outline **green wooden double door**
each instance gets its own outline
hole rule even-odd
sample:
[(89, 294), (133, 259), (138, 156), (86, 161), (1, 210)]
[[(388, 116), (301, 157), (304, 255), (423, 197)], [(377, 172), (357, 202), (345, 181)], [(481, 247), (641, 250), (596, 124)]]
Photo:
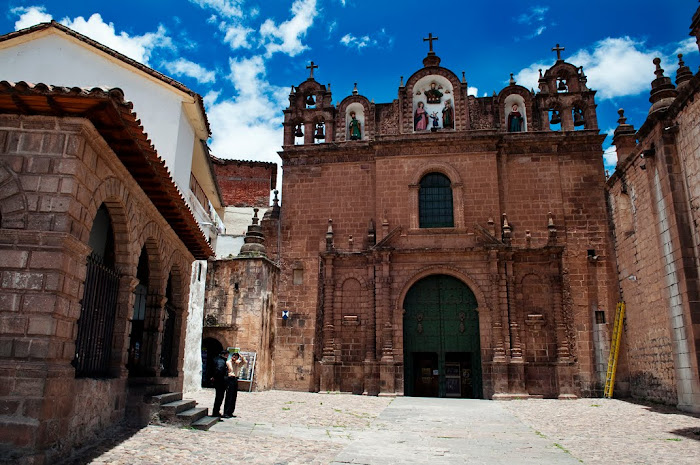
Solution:
[(404, 303), (404, 359), (405, 381), (404, 391), (406, 396), (482, 398), (482, 383), (477, 302), (474, 294), (468, 286), (458, 279), (447, 275), (431, 275), (415, 283), (407, 293)]

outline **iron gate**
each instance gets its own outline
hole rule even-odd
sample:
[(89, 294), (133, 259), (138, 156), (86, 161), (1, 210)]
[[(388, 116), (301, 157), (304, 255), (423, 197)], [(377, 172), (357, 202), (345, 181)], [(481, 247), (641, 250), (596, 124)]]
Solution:
[(78, 334), (76, 342), (76, 354), (73, 363), (76, 369), (76, 377), (104, 377), (108, 376), (117, 300), (119, 281), (119, 274), (117, 270), (104, 264), (101, 257), (92, 253), (87, 259), (87, 268), (83, 298), (81, 302), (81, 312), (78, 322)]

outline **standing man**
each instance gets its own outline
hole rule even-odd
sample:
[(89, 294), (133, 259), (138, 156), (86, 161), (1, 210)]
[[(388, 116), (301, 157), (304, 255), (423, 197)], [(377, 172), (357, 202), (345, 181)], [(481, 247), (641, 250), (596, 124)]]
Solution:
[(226, 383), (226, 394), (223, 418), (232, 418), (235, 409), (238, 389), (238, 376), (246, 362), (237, 352), (234, 352), (229, 360), (226, 361), (227, 372)]
[(221, 417), (220, 407), (227, 389), (227, 375), (228, 371), (227, 366), (227, 360), (229, 352), (226, 350), (222, 350), (219, 355), (215, 360), (213, 374), (211, 380), (215, 389), (215, 398), (212, 417)]

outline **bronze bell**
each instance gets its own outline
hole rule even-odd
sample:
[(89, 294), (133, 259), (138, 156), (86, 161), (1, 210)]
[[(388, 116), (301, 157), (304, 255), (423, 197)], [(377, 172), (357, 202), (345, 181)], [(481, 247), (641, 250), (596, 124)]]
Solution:
[(574, 125), (576, 127), (581, 126), (585, 124), (585, 120), (581, 109), (576, 108), (573, 113)]
[(325, 139), (323, 123), (317, 123), (316, 132), (314, 136), (315, 139)]
[(560, 79), (559, 82), (557, 90), (561, 92), (567, 91), (567, 87), (565, 81), (566, 80)]
[(309, 94), (306, 98), (305, 101), (306, 105), (311, 106), (315, 106), (315, 101), (313, 95)]
[(296, 127), (294, 135), (296, 137), (303, 137), (303, 133), (301, 128), (301, 124), (298, 124)]
[(552, 110), (552, 116), (550, 122), (552, 124), (559, 124), (561, 123), (561, 119), (558, 111), (556, 110)]

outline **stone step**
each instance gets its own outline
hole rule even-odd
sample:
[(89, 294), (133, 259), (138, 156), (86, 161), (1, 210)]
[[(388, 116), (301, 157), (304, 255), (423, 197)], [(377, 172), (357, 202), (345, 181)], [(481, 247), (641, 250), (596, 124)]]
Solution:
[(174, 415), (184, 411), (195, 407), (197, 403), (193, 400), (179, 400), (167, 403), (161, 405), (161, 411), (167, 415)]
[(205, 431), (210, 429), (214, 425), (220, 421), (219, 417), (204, 416), (204, 417), (192, 423), (191, 426), (196, 429)]
[(162, 405), (173, 402), (177, 401), (182, 400), (183, 394), (180, 392), (170, 392), (163, 394), (155, 395), (151, 397), (151, 403)]
[(208, 408), (196, 408), (196, 407), (181, 412), (176, 415), (178, 421), (185, 424), (189, 425), (207, 416), (208, 412)]

